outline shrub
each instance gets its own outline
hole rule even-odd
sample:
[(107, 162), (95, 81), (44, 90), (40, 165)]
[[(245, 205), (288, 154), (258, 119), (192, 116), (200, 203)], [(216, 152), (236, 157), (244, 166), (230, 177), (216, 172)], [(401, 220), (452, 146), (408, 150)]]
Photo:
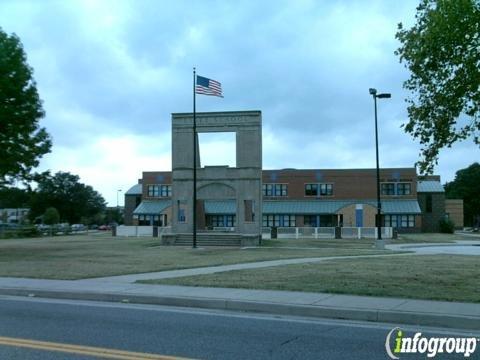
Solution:
[(455, 225), (453, 221), (449, 219), (444, 219), (440, 220), (440, 232), (443, 233), (454, 233)]

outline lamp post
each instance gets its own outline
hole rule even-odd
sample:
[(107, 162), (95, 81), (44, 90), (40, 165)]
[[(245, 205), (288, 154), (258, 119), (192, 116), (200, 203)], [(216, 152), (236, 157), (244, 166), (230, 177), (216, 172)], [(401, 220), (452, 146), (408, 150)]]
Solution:
[(119, 209), (119, 193), (123, 191), (120, 189), (118, 189), (117, 192), (117, 209)]
[(117, 209), (115, 217), (115, 221), (116, 223), (120, 223), (121, 221), (120, 209), (119, 204), (119, 195), (122, 191), (123, 190), (119, 189), (117, 191)]
[(379, 161), (378, 138), (377, 111), (377, 98), (391, 98), (391, 93), (385, 93), (377, 94), (377, 90), (373, 88), (369, 88), (369, 93), (373, 96), (374, 102), (375, 124), (375, 132), (376, 154), (376, 176), (377, 198), (377, 213), (376, 217), (377, 235), (375, 242), (375, 247), (378, 249), (384, 249), (385, 243), (382, 238), (381, 229), (381, 211), (380, 188), (380, 176)]

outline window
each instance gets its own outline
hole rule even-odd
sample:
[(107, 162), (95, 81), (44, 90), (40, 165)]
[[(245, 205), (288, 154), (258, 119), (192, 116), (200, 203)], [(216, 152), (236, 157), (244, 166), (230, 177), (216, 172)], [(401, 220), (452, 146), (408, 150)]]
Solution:
[(234, 227), (235, 225), (235, 215), (208, 215), (207, 218), (207, 223), (209, 227)]
[(160, 185), (154, 184), (156, 185), (148, 185), (147, 188), (148, 197), (171, 197), (171, 185)]
[(158, 197), (159, 195), (159, 186), (157, 185), (148, 185), (147, 190), (148, 188), (148, 197)]
[(395, 195), (395, 183), (382, 183), (381, 186), (381, 194), (384, 195)]
[(333, 195), (333, 184), (321, 183), (319, 184), (305, 184), (305, 196), (329, 196)]
[(315, 215), (305, 215), (304, 218), (304, 226), (317, 227), (317, 216)]
[(264, 196), (273, 196), (273, 184), (265, 184), (263, 185), (264, 189)]
[(235, 215), (226, 215), (225, 218), (225, 226), (228, 227), (234, 227), (235, 225)]
[(305, 187), (305, 195), (308, 196), (317, 196), (318, 194), (318, 184), (306, 184)]
[(288, 192), (288, 185), (286, 184), (263, 184), (262, 186), (262, 190), (263, 196), (287, 196)]
[(384, 223), (383, 226), (386, 227), (397, 227), (397, 215), (384, 215), (383, 218), (384, 221), (382, 222)]
[(181, 203), (179, 199), (177, 204), (178, 208), (178, 212), (177, 216), (178, 222), (186, 222), (185, 209)]
[(163, 197), (171, 197), (171, 185), (161, 185), (160, 188), (160, 196)]
[(401, 222), (400, 227), (404, 228), (413, 227), (414, 227), (415, 223), (415, 220), (414, 215), (401, 215)]
[(332, 184), (319, 184), (320, 186), (320, 195), (325, 196), (331, 196), (333, 193), (333, 188)]
[(427, 194), (426, 197), (426, 213), (432, 213), (432, 196), (431, 194)]
[(415, 215), (384, 215), (383, 220), (383, 225), (386, 227), (411, 228), (415, 227)]
[(265, 227), (294, 227), (296, 226), (295, 215), (263, 215), (262, 222), (262, 226)]
[(254, 201), (252, 200), (244, 200), (244, 221), (247, 222), (253, 222), (254, 220)]
[(336, 215), (320, 215), (319, 218), (320, 222), (319, 227), (332, 227), (336, 226), (337, 220), (337, 219)]
[(139, 215), (138, 218), (138, 225), (140, 226), (151, 225), (151, 221), (152, 215)]
[(397, 186), (397, 195), (410, 195), (411, 193), (411, 183), (398, 183)]
[(275, 196), (287, 196), (287, 184), (275, 184)]

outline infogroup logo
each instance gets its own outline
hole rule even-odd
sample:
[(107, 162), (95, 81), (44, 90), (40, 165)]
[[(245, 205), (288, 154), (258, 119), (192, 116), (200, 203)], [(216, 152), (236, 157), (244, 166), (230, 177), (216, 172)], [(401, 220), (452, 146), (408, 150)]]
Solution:
[(399, 327), (396, 327), (387, 334), (385, 345), (386, 351), (389, 357), (394, 360), (399, 359), (400, 354), (426, 354), (428, 358), (432, 358), (439, 354), (463, 354), (464, 358), (469, 358), (475, 351), (480, 340), (475, 337), (433, 337), (427, 338), (420, 332), (415, 333), (412, 337), (407, 337)]

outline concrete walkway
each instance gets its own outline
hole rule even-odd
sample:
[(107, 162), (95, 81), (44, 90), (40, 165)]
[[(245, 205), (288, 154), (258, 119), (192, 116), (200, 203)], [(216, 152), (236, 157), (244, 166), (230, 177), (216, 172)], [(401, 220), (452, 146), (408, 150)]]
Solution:
[[(296, 264), (315, 263), (329, 261), (359, 258), (366, 258), (398, 256), (426, 255), (448, 253), (457, 253), (464, 254), (468, 250), (467, 246), (463, 250), (452, 251), (447, 248), (456, 245), (471, 245), (477, 244), (480, 245), (480, 241), (464, 241), (460, 240), (453, 243), (435, 243), (403, 244), (387, 245), (386, 249), (396, 251), (403, 251), (408, 253), (380, 254), (349, 256), (315, 257), (309, 258), (284, 259), (227, 265), (186, 269), (146, 273), (123, 275), (81, 280), (77, 281), (87, 281), (125, 283), (134, 283), (140, 280), (164, 279), (191, 276), (210, 274), (238, 270), (242, 270), (263, 268)], [(474, 250), (479, 251), (480, 247), (475, 247)]]
[(480, 255), (480, 240), (457, 240), (453, 243), (435, 243), (401, 244), (387, 245), (386, 248), (390, 250), (397, 251), (414, 251), (418, 255), (452, 254), (457, 255)]
[(402, 299), (298, 292), (217, 288), (136, 284), (107, 282), (88, 280), (76, 281), (9, 278), (0, 278), (0, 295), (5, 295), (71, 299), (149, 304), (264, 313), (297, 316), (344, 319), (391, 323), (395, 325), (407, 324), (446, 327), (463, 329), (480, 330), (480, 304)]
[(410, 253), (380, 254), (348, 256), (318, 257), (274, 260), (226, 265), (175, 270), (125, 275), (96, 278), (81, 280), (77, 280), (77, 282), (103, 282), (126, 283), (134, 283), (140, 280), (162, 279), (201, 275), (238, 270), (254, 269), (281, 266), (295, 264), (314, 263), (327, 261), (357, 258), (386, 257), (397, 256), (416, 255), (411, 251)]

